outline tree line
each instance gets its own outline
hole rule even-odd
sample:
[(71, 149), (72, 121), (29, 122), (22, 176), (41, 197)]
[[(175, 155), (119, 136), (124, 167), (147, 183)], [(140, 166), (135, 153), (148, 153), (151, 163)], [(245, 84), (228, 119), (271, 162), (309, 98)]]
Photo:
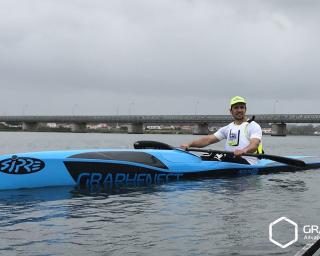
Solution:
[(314, 135), (318, 133), (319, 133), (320, 136), (320, 125), (316, 125), (316, 126), (311, 124), (303, 125), (295, 125), (289, 124), (291, 125), (287, 125), (287, 134), (290, 135)]

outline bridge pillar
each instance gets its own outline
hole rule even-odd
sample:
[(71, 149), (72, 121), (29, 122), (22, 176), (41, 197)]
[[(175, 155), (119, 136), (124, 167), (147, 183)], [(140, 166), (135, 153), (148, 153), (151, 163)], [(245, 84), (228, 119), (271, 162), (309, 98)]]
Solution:
[(286, 136), (286, 124), (284, 123), (279, 123), (275, 124), (272, 124), (271, 129), (272, 127), (271, 131), (271, 135), (274, 136)]
[(39, 123), (37, 122), (23, 122), (22, 125), (22, 130), (25, 131), (37, 131), (39, 127)]
[(193, 133), (195, 135), (208, 135), (209, 133), (208, 124), (196, 124), (195, 126), (194, 124)]
[(143, 134), (143, 123), (135, 123), (133, 124), (129, 124), (128, 127), (128, 133), (131, 134)]
[(81, 133), (87, 132), (87, 128), (86, 125), (88, 124), (84, 123), (73, 123), (71, 127), (71, 130), (72, 132)]

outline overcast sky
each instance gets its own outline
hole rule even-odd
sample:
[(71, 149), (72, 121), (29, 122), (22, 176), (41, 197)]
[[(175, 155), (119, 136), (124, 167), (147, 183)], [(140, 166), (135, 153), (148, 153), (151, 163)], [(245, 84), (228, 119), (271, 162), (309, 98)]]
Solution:
[(296, 0), (233, 0), (26, 0), (0, 0), (0, 84), (1, 88), (0, 115), (41, 114), (91, 114), (103, 115), (130, 114), (228, 114), (229, 100), (232, 96), (240, 95), (248, 99), (248, 113), (320, 113), (320, 32), (320, 1)]

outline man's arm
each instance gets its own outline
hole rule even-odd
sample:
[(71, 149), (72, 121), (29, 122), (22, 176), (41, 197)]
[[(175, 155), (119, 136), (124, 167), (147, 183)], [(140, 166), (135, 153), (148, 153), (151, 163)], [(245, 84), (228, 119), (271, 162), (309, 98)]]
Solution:
[(246, 147), (240, 150), (235, 150), (234, 153), (235, 156), (239, 157), (243, 154), (248, 153), (255, 153), (257, 150), (260, 143), (260, 140), (256, 138), (253, 138), (250, 140), (250, 144)]
[(257, 150), (261, 141), (262, 137), (262, 130), (260, 125), (253, 121), (253, 122), (249, 124), (248, 129), (248, 131), (250, 135), (250, 144), (246, 147), (241, 150), (236, 150), (234, 153), (235, 156), (240, 157), (242, 154), (247, 153), (255, 153)]
[(215, 135), (209, 135), (202, 137), (198, 139), (186, 144), (183, 144), (179, 147), (185, 150), (186, 149), (190, 147), (194, 147), (201, 148), (220, 141)]

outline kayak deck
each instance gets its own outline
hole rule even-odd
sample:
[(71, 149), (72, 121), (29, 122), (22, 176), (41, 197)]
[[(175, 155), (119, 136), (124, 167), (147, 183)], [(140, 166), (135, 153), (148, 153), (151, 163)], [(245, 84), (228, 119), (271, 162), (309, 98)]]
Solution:
[(4, 155), (0, 156), (0, 190), (7, 189), (32, 188), (36, 187), (57, 186), (73, 185), (88, 186), (118, 184), (157, 184), (172, 181), (179, 181), (184, 179), (205, 178), (274, 173), (283, 172), (289, 172), (320, 168), (320, 158), (308, 156), (291, 156), (291, 158), (300, 159), (307, 164), (303, 167), (291, 166), (269, 160), (263, 159), (254, 165), (247, 165), (235, 163), (203, 160), (197, 155), (178, 149), (173, 150), (143, 149), (135, 150), (125, 149), (94, 149), (90, 150), (60, 151), (37, 152), (25, 153), (10, 155)]

